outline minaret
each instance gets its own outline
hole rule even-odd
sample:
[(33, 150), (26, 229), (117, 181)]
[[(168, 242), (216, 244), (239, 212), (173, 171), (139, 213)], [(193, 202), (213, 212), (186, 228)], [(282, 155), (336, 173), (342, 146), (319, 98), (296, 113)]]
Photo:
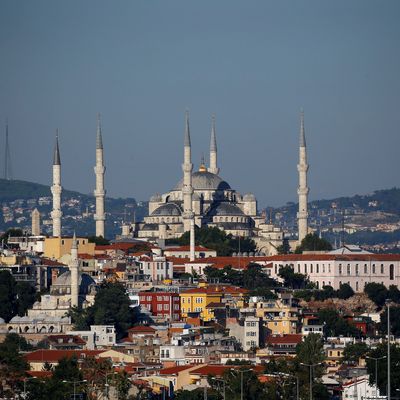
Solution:
[(31, 230), (32, 236), (39, 236), (40, 234), (40, 213), (36, 207), (32, 212), (31, 217), (32, 223)]
[(309, 166), (307, 163), (306, 140), (305, 138), (304, 119), (304, 113), (301, 109), (300, 120), (300, 131), (299, 154), (299, 162), (297, 167), (299, 174), (299, 183), (298, 190), (299, 210), (297, 214), (298, 224), (298, 236), (299, 244), (304, 239), (308, 232), (308, 213), (307, 209), (308, 197), (309, 189), (307, 185), (307, 173)]
[(57, 131), (56, 138), (56, 142), (54, 150), (53, 165), (53, 185), (51, 186), (51, 190), (53, 198), (53, 209), (51, 213), (52, 220), (53, 224), (53, 237), (61, 237), (61, 219), (62, 215), (61, 208), (61, 194), (62, 190), (61, 183), (61, 165), (59, 148), (58, 137), (58, 129)]
[(71, 277), (71, 307), (78, 307), (79, 303), (79, 270), (78, 249), (77, 242), (75, 232), (74, 232), (71, 249), (71, 256), (69, 266)]
[(94, 192), (94, 195), (96, 199), (96, 212), (94, 217), (96, 224), (96, 236), (100, 236), (105, 237), (104, 229), (105, 213), (104, 200), (105, 196), (104, 183), (104, 177), (105, 169), (103, 155), (103, 148), (101, 128), (100, 117), (98, 113), (97, 126), (96, 149), (96, 167), (95, 165), (94, 170), (96, 177), (96, 188)]
[(192, 202), (193, 189), (192, 186), (192, 175), (193, 165), (191, 161), (191, 145), (189, 123), (189, 116), (188, 111), (186, 111), (185, 118), (184, 150), (184, 161), (182, 165), (182, 169), (184, 174), (183, 179), (182, 193), (183, 195), (183, 216), (184, 232), (190, 231), (191, 227), (191, 221), (194, 217)]
[(215, 115), (212, 115), (211, 135), (210, 146), (210, 166), (208, 170), (210, 172), (214, 174), (218, 175), (219, 171), (219, 169), (217, 166), (217, 144), (216, 140), (215, 123)]

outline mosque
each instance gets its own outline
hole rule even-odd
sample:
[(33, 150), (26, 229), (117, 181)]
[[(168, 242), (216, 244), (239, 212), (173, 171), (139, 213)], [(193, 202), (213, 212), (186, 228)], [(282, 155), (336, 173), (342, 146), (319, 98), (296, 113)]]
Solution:
[[(256, 242), (258, 251), (270, 255), (276, 254), (278, 246), (282, 245), (284, 237), (283, 231), (257, 213), (257, 201), (255, 195), (251, 193), (242, 195), (220, 176), (220, 169), (218, 165), (215, 117), (212, 118), (209, 163), (208, 168), (203, 160), (198, 170), (193, 172), (193, 166), (191, 156), (191, 142), (188, 112), (185, 119), (183, 177), (171, 191), (161, 195), (157, 194), (151, 197), (149, 201), (149, 212), (143, 223), (135, 224), (133, 230), (136, 237), (148, 240), (179, 238), (185, 231), (190, 230), (190, 224), (198, 226), (218, 227), (227, 233), (237, 237), (250, 237)], [(304, 116), (302, 112), (301, 117), (300, 142), (300, 162), (298, 167), (300, 176), (299, 198), (302, 208), (299, 212), (299, 228), (304, 226), (307, 221), (307, 196), (308, 192), (306, 175), (308, 168), (305, 152)]]

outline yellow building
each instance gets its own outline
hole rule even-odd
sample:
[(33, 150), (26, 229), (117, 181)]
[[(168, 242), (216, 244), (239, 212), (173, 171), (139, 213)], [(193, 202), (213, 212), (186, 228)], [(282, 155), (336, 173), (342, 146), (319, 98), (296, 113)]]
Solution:
[[(65, 255), (70, 253), (72, 245), (73, 237), (51, 237), (49, 238), (45, 238), (44, 247), (44, 256), (51, 259), (56, 259), (58, 260)], [(89, 243), (88, 238), (77, 237), (78, 250), (78, 254), (88, 254), (94, 256), (95, 252), (95, 243)]]
[(264, 324), (272, 335), (283, 334), (294, 334), (298, 333), (299, 323), (299, 316), (300, 310), (298, 306), (293, 304), (284, 302), (280, 299), (275, 300), (261, 301), (256, 303), (256, 316), (262, 318)]
[(238, 287), (218, 285), (212, 285), (205, 287), (200, 287), (188, 290), (184, 292), (180, 293), (181, 314), (182, 318), (187, 318), (189, 313), (200, 312), (200, 318), (206, 321), (211, 321), (214, 317), (213, 308), (207, 308), (211, 303), (216, 304), (221, 303), (224, 298), (230, 301), (241, 301), (246, 293), (246, 290)]

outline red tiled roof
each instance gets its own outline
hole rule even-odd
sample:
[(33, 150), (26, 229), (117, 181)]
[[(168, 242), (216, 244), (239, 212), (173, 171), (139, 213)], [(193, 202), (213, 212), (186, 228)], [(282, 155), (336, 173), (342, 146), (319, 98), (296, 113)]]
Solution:
[[(167, 252), (172, 251), (177, 252), (182, 251), (180, 252), (185, 252), (190, 251), (190, 246), (188, 245), (183, 245), (185, 246), (168, 247), (163, 251)], [(199, 245), (200, 246), (195, 246), (195, 251), (214, 251), (215, 253), (215, 250), (204, 247)]]
[(51, 350), (41, 349), (25, 354), (25, 357), (28, 362), (57, 362), (63, 358), (70, 358), (74, 357), (80, 358), (88, 356), (90, 357), (94, 357), (104, 352), (104, 350)]
[(156, 331), (157, 330), (149, 326), (139, 325), (138, 326), (132, 327), (128, 329), (129, 332), (134, 333), (155, 333)]
[(79, 253), (78, 256), (79, 259), (94, 259), (95, 257), (96, 256), (85, 253)]
[(193, 293), (194, 294), (198, 293), (215, 294), (222, 294), (226, 293), (233, 294), (243, 294), (248, 292), (248, 290), (244, 288), (226, 285), (210, 285), (206, 287), (195, 288), (184, 291), (182, 291), (182, 294), (189, 294)]
[(301, 343), (302, 339), (302, 335), (300, 334), (288, 334), (280, 336), (278, 335), (269, 336), (267, 339), (267, 344), (273, 345), (286, 344), (296, 344)]
[(82, 338), (76, 335), (64, 335), (60, 334), (62, 335), (52, 335), (47, 337), (47, 340), (51, 342), (57, 342), (54, 344), (60, 344), (59, 341), (61, 338), (62, 342), (61, 344), (68, 344), (70, 339), (72, 339), (71, 345), (72, 344), (80, 345), (84, 345), (87, 343)]
[(47, 266), (66, 266), (66, 264), (64, 264), (56, 260), (54, 260), (47, 258), (42, 257), (41, 260), (41, 264)]
[(159, 372), (160, 375), (175, 375), (180, 372), (182, 371), (190, 368), (194, 366), (192, 365), (183, 365), (181, 366), (177, 366), (161, 369)]
[(264, 257), (260, 256), (254, 257), (241, 257), (236, 256), (232, 257), (213, 257), (199, 258), (193, 261), (190, 261), (186, 264), (192, 264), (196, 265), (201, 264), (208, 266), (208, 265), (217, 268), (222, 268), (226, 266), (231, 266), (238, 269), (243, 269), (247, 268), (249, 264), (256, 263), (261, 263), (263, 267), (272, 267), (270, 257)]
[(184, 266), (184, 264), (188, 263), (190, 260), (189, 258), (179, 257), (168, 256), (167, 258), (166, 256), (167, 261), (168, 261), (172, 262), (174, 267), (177, 266), (181, 265)]

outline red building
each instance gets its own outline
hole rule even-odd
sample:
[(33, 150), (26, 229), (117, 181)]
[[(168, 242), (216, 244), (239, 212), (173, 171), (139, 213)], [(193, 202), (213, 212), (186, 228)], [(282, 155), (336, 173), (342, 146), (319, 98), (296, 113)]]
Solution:
[(176, 321), (180, 320), (180, 298), (178, 293), (170, 292), (156, 292), (144, 291), (139, 293), (139, 302), (142, 307), (146, 307), (151, 313), (153, 316), (162, 317), (168, 320), (172, 321)]

